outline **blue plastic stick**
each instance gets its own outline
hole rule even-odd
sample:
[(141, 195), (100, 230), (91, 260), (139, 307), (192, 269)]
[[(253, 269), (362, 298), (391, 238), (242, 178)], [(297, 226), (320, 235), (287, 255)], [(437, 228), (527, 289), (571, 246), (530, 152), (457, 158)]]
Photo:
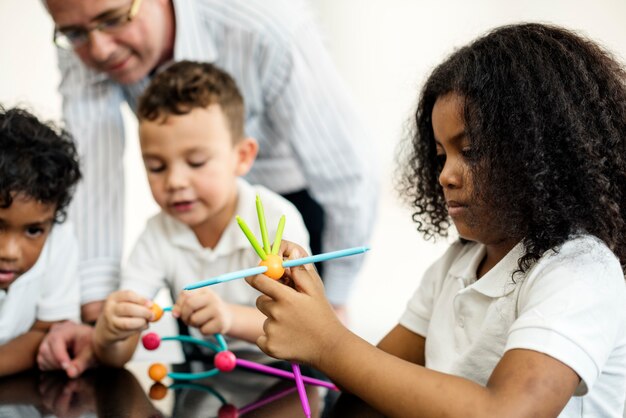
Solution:
[[(283, 263), (283, 268), (292, 267), (311, 263), (320, 262), (343, 257), (364, 253), (370, 250), (368, 247), (355, 247), (352, 248), (325, 253), (292, 260), (285, 260)], [(225, 274), (189, 285), (183, 288), (186, 290), (190, 290), (238, 279), (263, 273), (267, 271), (267, 267), (262, 266), (252, 268)]]
[(241, 270), (217, 276), (213, 278), (198, 282), (184, 287), (184, 290), (191, 290), (220, 283), (226, 282), (231, 280), (240, 279), (245, 277), (252, 276), (263, 273), (267, 271), (267, 266), (260, 266), (252, 268), (249, 269)]
[(370, 249), (367, 247), (355, 247), (342, 250), (315, 255), (292, 260), (285, 260), (283, 263), (283, 268), (292, 267), (311, 263), (320, 262), (343, 257), (364, 253)]

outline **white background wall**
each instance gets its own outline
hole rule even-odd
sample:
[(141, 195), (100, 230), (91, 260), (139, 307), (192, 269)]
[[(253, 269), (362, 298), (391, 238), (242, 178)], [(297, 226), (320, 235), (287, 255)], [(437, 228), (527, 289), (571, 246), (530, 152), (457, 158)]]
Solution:
[[(530, 20), (555, 23), (579, 30), (602, 43), (624, 61), (626, 54), (626, 0), (535, 0), (529, 1), (473, 0), (410, 1), (406, 0), (312, 0), (330, 52), (354, 97), (374, 139), (380, 160), (382, 192), (377, 225), (363, 272), (350, 301), (352, 328), (369, 341), (375, 342), (395, 324), (423, 271), (446, 245), (426, 243), (414, 230), (409, 211), (401, 206), (392, 188), (393, 150), (416, 100), (418, 89), (430, 70), (449, 53), (490, 28), (507, 23)], [(59, 80), (52, 41), (52, 25), (39, 0), (0, 0), (0, 103), (6, 106), (25, 104), (43, 118), (60, 120), (60, 100), (55, 90)], [(156, 210), (148, 190), (138, 152), (134, 120), (127, 116), (129, 136), (125, 161), (128, 173), (126, 251), (143, 227), (144, 220)]]

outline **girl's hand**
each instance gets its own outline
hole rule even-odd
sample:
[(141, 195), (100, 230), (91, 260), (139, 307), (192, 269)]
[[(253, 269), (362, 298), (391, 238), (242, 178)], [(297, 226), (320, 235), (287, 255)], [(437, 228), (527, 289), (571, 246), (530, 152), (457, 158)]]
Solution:
[[(309, 264), (287, 269), (281, 283), (262, 275), (246, 278), (249, 284), (264, 294), (257, 299), (257, 307), (267, 318), (264, 324), (265, 335), (258, 338), (257, 345), (267, 354), (273, 357), (318, 366), (326, 353), (330, 352), (343, 333), (347, 332), (335, 314), (332, 307), (325, 297), (323, 284), (313, 265)], [(301, 247), (284, 240), (281, 244), (280, 254), (287, 259), (301, 258), (307, 255)]]
[(115, 342), (123, 340), (148, 328), (149, 321), (153, 319), (153, 313), (150, 308), (153, 302), (128, 290), (121, 290), (113, 293), (108, 296), (105, 302), (102, 314), (97, 322), (94, 338), (97, 338), (98, 343), (105, 344), (111, 344)]
[(224, 302), (218, 295), (208, 288), (202, 288), (192, 291), (182, 291), (179, 296), (172, 310), (173, 315), (182, 319), (187, 325), (198, 328), (203, 335), (211, 335), (217, 333), (228, 334), (232, 326), (233, 320), (233, 314), (229, 305)]

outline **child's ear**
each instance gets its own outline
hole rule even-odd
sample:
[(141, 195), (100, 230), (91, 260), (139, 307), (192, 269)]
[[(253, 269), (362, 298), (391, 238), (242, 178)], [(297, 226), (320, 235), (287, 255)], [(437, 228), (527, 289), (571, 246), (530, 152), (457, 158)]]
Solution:
[(258, 143), (254, 138), (250, 137), (246, 137), (241, 140), (235, 145), (235, 151), (237, 155), (237, 160), (236, 175), (242, 176), (248, 173), (254, 162), (256, 158), (258, 151)]

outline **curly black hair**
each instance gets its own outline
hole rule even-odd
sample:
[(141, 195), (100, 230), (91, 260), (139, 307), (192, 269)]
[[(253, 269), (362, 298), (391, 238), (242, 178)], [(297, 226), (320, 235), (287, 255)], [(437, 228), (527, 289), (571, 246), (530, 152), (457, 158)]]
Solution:
[(494, 209), (495, 222), (505, 234), (522, 242), (526, 253), (518, 260), (519, 271), (524, 272), (548, 250), (555, 250), (571, 236), (582, 231), (597, 236), (618, 256), (623, 268), (626, 264), (626, 72), (612, 55), (594, 42), (569, 30), (549, 25), (527, 23), (497, 28), (455, 52), (434, 69), (422, 90), (409, 137), (397, 157), (401, 159), (399, 189), (414, 208), (413, 219), (426, 238), (446, 236), (450, 225), (442, 188), (438, 181), (439, 172), (431, 116), (437, 98), (453, 92), (463, 98), (463, 117), (470, 146), (475, 154), (470, 162), (477, 196)]
[(23, 109), (13, 108), (6, 110), (0, 106), (0, 207), (7, 208), (11, 206), (15, 194), (22, 194), (43, 203), (56, 205), (55, 222), (60, 223), (66, 219), (66, 209), (71, 200), (74, 189), (81, 176), (76, 147), (69, 133), (51, 124), (42, 123), (34, 115)]

